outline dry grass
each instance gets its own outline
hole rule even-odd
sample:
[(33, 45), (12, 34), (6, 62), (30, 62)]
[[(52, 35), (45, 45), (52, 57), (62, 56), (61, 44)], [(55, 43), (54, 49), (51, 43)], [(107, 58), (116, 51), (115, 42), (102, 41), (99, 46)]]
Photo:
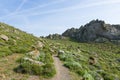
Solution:
[(24, 55), (22, 54), (14, 54), (10, 55), (6, 57), (1, 58), (0, 61), (0, 80), (27, 80), (25, 79), (29, 77), (29, 75), (25, 74), (21, 74), (14, 72), (14, 70), (13, 69), (19, 65), (16, 61), (18, 59)]
[(83, 80), (81, 76), (73, 72), (70, 72), (71, 76), (73, 80)]

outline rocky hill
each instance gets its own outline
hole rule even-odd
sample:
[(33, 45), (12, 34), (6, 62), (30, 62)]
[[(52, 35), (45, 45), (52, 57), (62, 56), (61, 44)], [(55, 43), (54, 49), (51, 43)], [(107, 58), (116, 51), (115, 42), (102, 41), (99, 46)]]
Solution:
[(119, 41), (120, 39), (120, 25), (116, 25), (106, 24), (104, 21), (100, 20), (92, 20), (92, 21), (83, 26), (82, 25), (79, 29), (75, 28), (72, 28), (65, 31), (62, 35), (63, 36), (69, 37), (76, 40), (80, 42), (97, 42), (112, 41)]

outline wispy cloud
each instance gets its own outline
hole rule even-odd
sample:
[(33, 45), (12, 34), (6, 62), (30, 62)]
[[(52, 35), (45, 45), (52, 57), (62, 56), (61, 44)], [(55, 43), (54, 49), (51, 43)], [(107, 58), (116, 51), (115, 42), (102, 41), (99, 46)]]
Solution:
[(28, 0), (23, 0), (19, 6), (12, 12), (11, 12), (8, 14), (4, 16), (0, 17), (0, 19), (6, 19), (7, 22), (8, 18), (7, 20), (6, 17), (10, 17), (11, 16), (16, 15), (16, 14), (23, 6)]
[[(41, 12), (38, 11), (34, 12), (32, 12), (36, 9), (38, 9), (46, 7), (51, 5), (60, 3), (66, 1), (64, 0), (59, 0), (61, 1), (56, 1), (49, 3), (37, 6), (37, 7), (32, 8), (18, 12), (15, 12), (17, 13), (10, 15), (12, 14), (5, 16), (1, 17), (0, 19), (6, 17), (14, 15), (15, 16), (16, 15), (17, 16), (21, 15), (30, 16), (40, 15), (52, 13), (56, 13), (65, 11), (69, 11), (79, 9), (91, 7), (105, 5), (116, 4), (120, 3), (120, 0), (108, 0), (95, 2), (87, 4), (82, 4), (81, 6), (81, 3), (77, 5), (64, 8), (59, 9), (55, 9)], [(20, 7), (24, 4), (22, 3)], [(29, 14), (26, 13), (30, 12), (29, 13)], [(19, 7), (18, 9), (20, 9)], [(31, 12), (33, 13), (30, 13)]]
[[(99, 6), (105, 5), (118, 4), (120, 3), (120, 0), (107, 0), (105, 1), (101, 1), (87, 4), (83, 5), (85, 4), (82, 5), (80, 4), (73, 6), (65, 8), (57, 9), (50, 10), (42, 12), (35, 12), (27, 15), (25, 16), (30, 16), (41, 15), (45, 14), (54, 13), (66, 11), (70, 11), (73, 10), (86, 8), (90, 7)], [(22, 15), (21, 13), (20, 15)]]
[(0, 17), (0, 19), (6, 19), (6, 17), (13, 18), (11, 17), (23, 16), (27, 16), (25, 17), (40, 15), (54, 13), (62, 12), (74, 10), (86, 8), (91, 7), (104, 5), (119, 4), (120, 2), (120, 0), (108, 0), (102, 1), (100, 0), (96, 2), (97, 1), (90, 3), (80, 5), (82, 4), (80, 3), (77, 5), (72, 6), (64, 8), (58, 9), (54, 9), (46, 11), (40, 12), (42, 11), (38, 11), (34, 12), (34, 10), (38, 9), (38, 10), (42, 8), (47, 7), (52, 5), (61, 3), (66, 1), (68, 0), (64, 0), (54, 1), (50, 3), (42, 4), (44, 5), (39, 5), (36, 7), (30, 8), (25, 10), (19, 11), (22, 7), (27, 1), (28, 0), (23, 0), (23, 1), (14, 12), (9, 14), (5, 16)]
[(22, 2), (17, 8), (14, 12), (14, 13), (20, 10), (23, 6), (28, 0), (23, 0)]
[(0, 17), (0, 19), (4, 19), (5, 17), (9, 17), (14, 15), (15, 16), (19, 15), (20, 14), (26, 14), (27, 12), (31, 12), (37, 9), (39, 9), (52, 5), (61, 3), (67, 0), (62, 0), (54, 1), (50, 3), (42, 4), (44, 5), (39, 5), (36, 7), (30, 8), (25, 10), (19, 11), (22, 7), (27, 1), (28, 0), (23, 0), (23, 1), (17, 9), (13, 12), (7, 15)]

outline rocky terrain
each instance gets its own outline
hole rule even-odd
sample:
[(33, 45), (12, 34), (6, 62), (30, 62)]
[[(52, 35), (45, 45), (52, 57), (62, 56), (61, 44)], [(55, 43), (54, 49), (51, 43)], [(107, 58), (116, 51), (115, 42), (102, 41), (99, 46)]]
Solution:
[(97, 42), (112, 41), (119, 41), (120, 39), (120, 25), (115, 25), (107, 24), (103, 21), (99, 20), (92, 20), (92, 21), (83, 26), (82, 25), (79, 29), (73, 28), (67, 30), (61, 35), (64, 36), (69, 37), (76, 40), (80, 42)]
[[(95, 42), (114, 41), (119, 41), (120, 32), (118, 31), (120, 30), (119, 25), (115, 25), (105, 24), (105, 22), (97, 20), (93, 20), (93, 21), (78, 29), (73, 28), (68, 30), (61, 35), (57, 34), (50, 35), (45, 38), (43, 37), (39, 38), (20, 30), (13, 27), (4, 23), (0, 23), (0, 80), (120, 80), (120, 45), (113, 44), (108, 42), (109, 43), (86, 43), (89, 42)], [(71, 41), (72, 38), (73, 40), (75, 39), (80, 42)], [(66, 37), (70, 37), (71, 39), (66, 38)], [(80, 43), (82, 42), (87, 42), (85, 43)]]

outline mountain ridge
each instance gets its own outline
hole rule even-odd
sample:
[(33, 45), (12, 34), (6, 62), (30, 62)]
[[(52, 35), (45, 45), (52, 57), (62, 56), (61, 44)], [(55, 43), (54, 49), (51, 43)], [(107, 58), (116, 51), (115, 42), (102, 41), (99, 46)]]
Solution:
[(86, 24), (87, 25), (82, 26), (79, 28), (73, 28), (69, 29), (62, 33), (62, 36), (69, 37), (76, 40), (80, 42), (104, 42), (105, 39), (109, 41), (116, 40), (120, 40), (120, 25), (117, 24), (117, 25), (106, 24), (104, 21), (96, 19), (97, 20), (93, 20)]

